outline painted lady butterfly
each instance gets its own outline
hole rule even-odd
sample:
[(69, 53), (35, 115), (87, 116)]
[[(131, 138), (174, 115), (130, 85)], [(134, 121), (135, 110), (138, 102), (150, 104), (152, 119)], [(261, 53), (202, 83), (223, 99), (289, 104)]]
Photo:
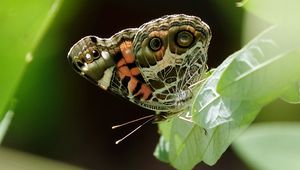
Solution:
[(203, 75), (206, 71), (207, 52), (211, 37), (210, 27), (197, 17), (180, 14), (178, 15), (167, 15), (144, 24), (141, 27), (122, 30), (109, 38), (99, 38), (95, 36), (87, 36), (78, 41), (70, 50), (68, 54), (68, 59), (75, 71), (96, 85), (103, 89), (118, 95), (140, 106), (157, 112), (152, 121), (156, 122), (165, 120), (171, 116), (181, 112), (188, 107), (193, 96), (192, 89), (197, 84), (203, 79)]

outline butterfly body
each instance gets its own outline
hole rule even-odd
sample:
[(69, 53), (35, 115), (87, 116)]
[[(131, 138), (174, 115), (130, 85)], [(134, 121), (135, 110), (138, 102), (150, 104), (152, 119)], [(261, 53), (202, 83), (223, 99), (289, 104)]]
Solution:
[(140, 106), (160, 113), (162, 115), (157, 117), (157, 121), (164, 120), (168, 117), (177, 113), (186, 108), (193, 97), (192, 86), (201, 80), (206, 70), (207, 52), (211, 36), (211, 32), (208, 26), (197, 17), (180, 14), (178, 15), (169, 15), (156, 19), (144, 24), (138, 28), (126, 29), (114, 35), (110, 38), (99, 38), (95, 36), (86, 36), (76, 43), (69, 51), (68, 58), (75, 71), (101, 88), (120, 96)]

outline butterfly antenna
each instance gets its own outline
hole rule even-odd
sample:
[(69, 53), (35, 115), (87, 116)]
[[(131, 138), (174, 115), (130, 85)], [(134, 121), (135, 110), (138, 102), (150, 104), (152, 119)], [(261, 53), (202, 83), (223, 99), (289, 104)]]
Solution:
[[(156, 118), (156, 116), (154, 115), (148, 115), (150, 116), (146, 116), (144, 117), (139, 119), (140, 120), (144, 119), (148, 117), (152, 116), (152, 117), (140, 125), (125, 136), (122, 138), (116, 141), (115, 144), (118, 144), (128, 137), (139, 129), (143, 126)], [(136, 120), (134, 121), (138, 121), (138, 119)], [(132, 121), (130, 122), (135, 122), (133, 121)]]
[(112, 126), (112, 129), (114, 129), (127, 125), (141, 120), (149, 118), (155, 116), (153, 115), (147, 115), (149, 116), (145, 116), (131, 121), (118, 125)]

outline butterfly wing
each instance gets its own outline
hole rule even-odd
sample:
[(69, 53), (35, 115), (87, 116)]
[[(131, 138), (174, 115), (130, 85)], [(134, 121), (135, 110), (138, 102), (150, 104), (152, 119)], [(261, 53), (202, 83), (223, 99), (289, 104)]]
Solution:
[(201, 77), (206, 70), (207, 52), (208, 47), (211, 37), (211, 32), (208, 26), (197, 17), (184, 15), (170, 15), (149, 22), (141, 26), (134, 39), (134, 48), (133, 50), (136, 58), (136, 62), (145, 81), (153, 90), (153, 96), (148, 102), (154, 101), (160, 103), (169, 108), (169, 110), (176, 110), (181, 109), (184, 104), (192, 97), (191, 91), (189, 87), (201, 80)]
[(140, 72), (140, 71), (135, 62), (135, 57), (132, 50), (133, 39), (138, 29), (127, 29), (118, 33), (107, 39), (94, 36), (87, 36), (78, 41), (70, 50), (68, 54), (68, 59), (74, 70), (79, 74), (94, 84), (105, 90), (109, 91), (147, 109), (154, 110), (167, 110), (168, 108), (157, 102), (148, 102), (147, 100), (152, 97), (152, 90), (146, 83)]
[(126, 29), (118, 33), (107, 39), (94, 36), (89, 36), (85, 37), (76, 43), (70, 50), (68, 54), (68, 58), (75, 71), (101, 88), (109, 91), (145, 108), (156, 111), (173, 112), (181, 108), (192, 96), (191, 91), (189, 87), (200, 80), (206, 68), (207, 50), (211, 37), (211, 33), (208, 26), (197, 17), (182, 15), (170, 15), (149, 22), (136, 29)]
[(120, 72), (117, 68), (117, 64), (119, 64), (121, 68), (121, 63), (128, 64), (131, 63), (126, 63), (120, 47), (126, 46), (128, 42), (132, 42), (133, 38), (138, 30), (136, 29), (126, 29), (116, 34), (110, 38), (99, 38), (95, 36), (87, 36), (78, 41), (70, 50), (68, 54), (68, 59), (74, 70), (79, 74), (101, 88), (112, 92), (125, 98), (129, 95), (128, 88), (124, 84), (127, 80), (124, 75), (131, 75), (131, 72), (126, 72), (127, 70)]

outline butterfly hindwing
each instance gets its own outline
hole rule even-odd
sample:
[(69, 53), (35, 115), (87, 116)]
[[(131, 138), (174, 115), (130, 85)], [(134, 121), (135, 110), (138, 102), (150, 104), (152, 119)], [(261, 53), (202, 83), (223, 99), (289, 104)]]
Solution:
[(211, 33), (209, 27), (197, 17), (182, 15), (170, 15), (151, 21), (141, 26), (134, 39), (134, 50), (137, 64), (145, 80), (153, 90), (153, 94), (152, 101), (157, 101), (168, 107), (171, 110), (177, 110), (188, 100), (192, 97), (191, 91), (189, 87), (200, 80), (206, 69), (207, 53), (208, 46), (211, 38)]

